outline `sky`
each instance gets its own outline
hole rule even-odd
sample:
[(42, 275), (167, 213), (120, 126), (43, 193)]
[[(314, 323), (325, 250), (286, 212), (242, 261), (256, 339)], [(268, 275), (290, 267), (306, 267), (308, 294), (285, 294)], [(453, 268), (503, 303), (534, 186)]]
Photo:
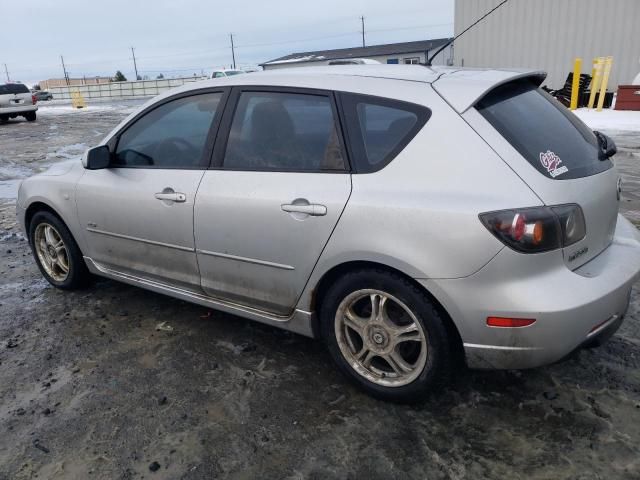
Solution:
[(255, 65), (290, 53), (362, 46), (360, 15), (365, 17), (365, 39), (367, 45), (447, 37), (453, 34), (454, 0), (323, 0), (311, 2), (302, 0), (227, 1), (211, 0), (117, 0), (99, 1), (77, 0), (0, 0), (0, 15), (4, 20), (0, 29), (0, 80), (5, 81), (4, 63), (8, 68), (10, 80), (31, 84), (43, 79), (63, 77), (60, 55), (63, 56), (70, 77), (113, 75), (120, 69), (129, 80), (135, 77), (131, 50), (134, 46), (139, 74), (154, 78), (160, 73), (169, 76), (191, 75), (231, 65), (232, 60), (229, 34), (233, 32), (237, 67)]

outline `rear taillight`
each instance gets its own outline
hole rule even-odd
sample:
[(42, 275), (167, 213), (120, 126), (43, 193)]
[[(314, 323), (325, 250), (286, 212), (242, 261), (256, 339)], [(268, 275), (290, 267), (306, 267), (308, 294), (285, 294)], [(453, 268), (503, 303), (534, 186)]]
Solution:
[(549, 207), (539, 207), (489, 212), (478, 215), (481, 221), (489, 231), (507, 246), (517, 251), (525, 253), (536, 253), (553, 250), (571, 245), (584, 238), (586, 231), (585, 221), (581, 208), (577, 205), (571, 204)]
[(37, 99), (36, 95), (32, 94), (32, 104), (35, 105), (36, 105)]

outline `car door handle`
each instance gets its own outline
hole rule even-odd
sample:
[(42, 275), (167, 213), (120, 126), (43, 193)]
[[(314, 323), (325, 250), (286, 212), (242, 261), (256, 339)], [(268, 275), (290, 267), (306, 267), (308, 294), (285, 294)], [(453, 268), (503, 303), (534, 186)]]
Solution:
[(312, 216), (323, 216), (327, 214), (327, 210), (326, 206), (318, 204), (284, 204), (280, 206), (282, 210), (289, 213), (301, 213), (306, 214)]
[(160, 192), (155, 194), (155, 198), (159, 200), (176, 202), (177, 203), (182, 203), (186, 201), (186, 196), (184, 193), (174, 192)]

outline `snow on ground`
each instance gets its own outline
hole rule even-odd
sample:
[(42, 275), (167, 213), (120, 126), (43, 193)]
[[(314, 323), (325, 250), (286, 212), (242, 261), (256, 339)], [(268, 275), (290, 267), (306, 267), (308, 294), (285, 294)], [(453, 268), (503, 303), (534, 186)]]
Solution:
[(581, 108), (572, 112), (575, 114), (592, 129), (597, 130), (620, 131), (629, 131), (640, 132), (640, 111), (624, 111), (608, 109), (604, 109), (599, 112), (594, 109)]
[(41, 103), (38, 104), (38, 115), (49, 116), (89, 113), (106, 112), (111, 112), (132, 113), (150, 98), (145, 98), (133, 100), (124, 100), (107, 103), (100, 103), (90, 104), (83, 108), (78, 109), (69, 104), (53, 104), (45, 105)]

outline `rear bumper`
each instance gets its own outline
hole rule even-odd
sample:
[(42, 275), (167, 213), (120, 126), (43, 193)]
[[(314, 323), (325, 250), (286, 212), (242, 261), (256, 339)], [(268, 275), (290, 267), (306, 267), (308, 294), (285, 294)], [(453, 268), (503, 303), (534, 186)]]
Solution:
[(6, 107), (0, 108), (0, 116), (4, 116), (7, 115), (11, 116), (16, 115), (21, 115), (25, 113), (38, 111), (36, 110), (38, 109), (37, 105), (22, 105), (14, 107)]
[[(518, 369), (536, 367), (558, 361), (580, 347), (604, 341), (617, 330), (628, 308), (632, 286), (640, 273), (640, 235), (637, 229), (620, 215), (612, 244), (595, 258), (574, 271), (565, 268), (561, 250), (537, 255), (524, 255), (505, 248), (480, 271), (469, 277), (451, 280), (421, 280), (422, 284), (442, 302), (457, 326), (464, 344), (467, 364), (473, 368)], [(488, 316), (523, 318), (535, 318), (536, 322), (528, 327), (516, 328), (488, 327), (485, 322)]]

